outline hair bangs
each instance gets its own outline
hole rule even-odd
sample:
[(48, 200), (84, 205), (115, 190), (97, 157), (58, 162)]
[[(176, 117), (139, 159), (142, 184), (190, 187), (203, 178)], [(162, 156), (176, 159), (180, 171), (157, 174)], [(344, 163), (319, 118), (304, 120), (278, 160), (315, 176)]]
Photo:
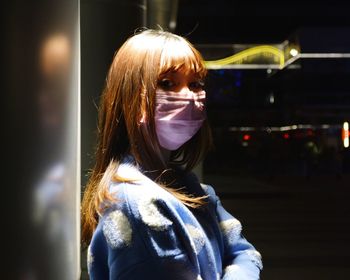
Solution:
[(207, 73), (202, 57), (198, 51), (190, 44), (184, 40), (177, 40), (166, 43), (170, 46), (165, 47), (161, 55), (160, 60), (159, 76), (172, 71), (178, 71), (191, 72), (197, 75), (201, 78), (205, 77)]

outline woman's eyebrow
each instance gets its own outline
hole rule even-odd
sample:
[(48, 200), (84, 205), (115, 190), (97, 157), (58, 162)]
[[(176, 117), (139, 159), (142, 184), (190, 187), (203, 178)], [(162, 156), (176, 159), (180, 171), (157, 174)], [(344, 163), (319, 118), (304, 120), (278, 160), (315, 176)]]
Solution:
[(173, 77), (174, 76), (176, 72), (170, 71), (162, 73), (159, 75), (159, 78), (169, 77)]

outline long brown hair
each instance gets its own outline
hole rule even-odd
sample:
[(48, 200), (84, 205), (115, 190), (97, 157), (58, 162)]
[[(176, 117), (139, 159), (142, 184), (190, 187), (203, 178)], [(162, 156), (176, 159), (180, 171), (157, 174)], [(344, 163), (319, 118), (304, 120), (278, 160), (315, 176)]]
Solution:
[[(159, 178), (169, 166), (163, 159), (160, 146), (155, 132), (154, 113), (155, 92), (160, 75), (169, 71), (183, 69), (193, 71), (203, 79), (207, 73), (200, 54), (191, 43), (184, 38), (169, 32), (149, 29), (138, 33), (129, 38), (120, 48), (115, 55), (107, 76), (105, 88), (101, 97), (99, 110), (98, 141), (96, 149), (96, 161), (84, 193), (81, 210), (82, 224), (82, 239), (85, 244), (89, 243), (93, 232), (97, 224), (99, 215), (103, 212), (101, 208), (102, 202), (114, 201), (113, 195), (108, 191), (108, 184), (109, 180), (126, 181), (132, 181), (131, 179), (121, 178), (116, 175), (116, 171), (122, 158), (129, 154), (133, 156), (137, 163), (145, 170), (151, 171)], [(184, 165), (186, 171), (191, 170), (203, 157), (211, 145), (211, 136), (208, 124), (206, 121), (202, 127), (192, 139), (176, 151), (172, 152), (170, 159), (170, 165)], [(160, 184), (186, 205), (196, 207), (202, 204), (202, 198), (193, 197), (164, 184)], [(147, 125), (140, 122), (146, 115)]]

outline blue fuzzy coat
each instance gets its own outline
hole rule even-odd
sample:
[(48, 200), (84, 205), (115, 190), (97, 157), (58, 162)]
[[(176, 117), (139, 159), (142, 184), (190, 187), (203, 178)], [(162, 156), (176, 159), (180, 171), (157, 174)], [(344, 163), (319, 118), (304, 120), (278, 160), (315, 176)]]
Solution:
[(88, 268), (90, 279), (104, 280), (111, 279), (130, 280), (147, 279), (212, 280), (221, 279), (244, 280), (259, 279), (262, 263), (260, 254), (243, 236), (241, 223), (224, 209), (211, 186), (200, 184), (193, 173), (185, 175), (182, 182), (188, 191), (197, 195), (208, 195), (208, 203), (197, 209), (188, 208), (172, 195), (142, 173), (135, 165), (132, 158), (128, 156), (118, 168), (118, 175), (135, 180), (131, 183), (110, 182), (110, 191), (115, 194), (117, 201), (110, 206), (100, 218), (88, 249)]

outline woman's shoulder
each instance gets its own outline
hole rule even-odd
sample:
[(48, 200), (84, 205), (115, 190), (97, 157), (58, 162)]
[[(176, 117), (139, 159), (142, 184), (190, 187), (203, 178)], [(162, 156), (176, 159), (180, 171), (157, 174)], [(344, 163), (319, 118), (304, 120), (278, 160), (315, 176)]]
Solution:
[(161, 208), (166, 209), (174, 209), (179, 207), (180, 202), (170, 193), (155, 182), (143, 174), (138, 167), (132, 164), (127, 163), (125, 164), (120, 164), (116, 172), (114, 177), (109, 184), (109, 191), (114, 199), (114, 201), (110, 202), (106, 205), (105, 210), (99, 220), (104, 220), (113, 213), (121, 213), (135, 222), (142, 221), (151, 226), (166, 226), (168, 223), (162, 216), (158, 210)]
[(99, 219), (99, 227), (110, 247), (115, 248), (127, 247), (130, 242), (133, 235), (132, 232), (145, 229), (145, 226), (159, 230), (168, 228), (172, 223), (164, 214), (162, 208), (172, 208), (175, 202), (170, 194), (153, 181), (139, 171), (137, 167), (129, 164), (121, 164), (116, 172), (117, 177), (121, 180), (111, 180), (109, 187), (110, 192), (115, 200), (108, 203)]
[[(174, 225), (182, 218), (190, 215), (183, 204), (177, 200), (174, 196), (136, 169), (138, 167), (121, 165), (117, 175), (121, 176), (125, 179), (133, 179), (132, 181), (126, 180), (118, 182), (111, 182), (110, 186), (110, 190), (113, 195), (115, 200), (107, 206), (100, 217), (98, 229), (95, 235), (101, 235), (111, 249), (118, 249), (129, 248), (133, 244), (145, 244), (148, 248), (148, 239), (141, 242), (141, 239), (147, 237), (141, 237), (135, 233), (143, 232), (145, 236), (152, 236), (152, 240), (159, 238), (166, 240), (172, 236), (171, 233)], [(165, 254), (158, 252), (160, 255)]]
[(133, 164), (127, 163), (126, 164), (122, 163), (115, 172), (115, 176), (111, 180), (109, 186), (109, 190), (111, 194), (115, 197), (115, 199), (121, 203), (124, 202), (132, 203), (136, 201), (148, 199), (169, 199), (169, 193), (159, 185), (141, 172), (139, 168)]

